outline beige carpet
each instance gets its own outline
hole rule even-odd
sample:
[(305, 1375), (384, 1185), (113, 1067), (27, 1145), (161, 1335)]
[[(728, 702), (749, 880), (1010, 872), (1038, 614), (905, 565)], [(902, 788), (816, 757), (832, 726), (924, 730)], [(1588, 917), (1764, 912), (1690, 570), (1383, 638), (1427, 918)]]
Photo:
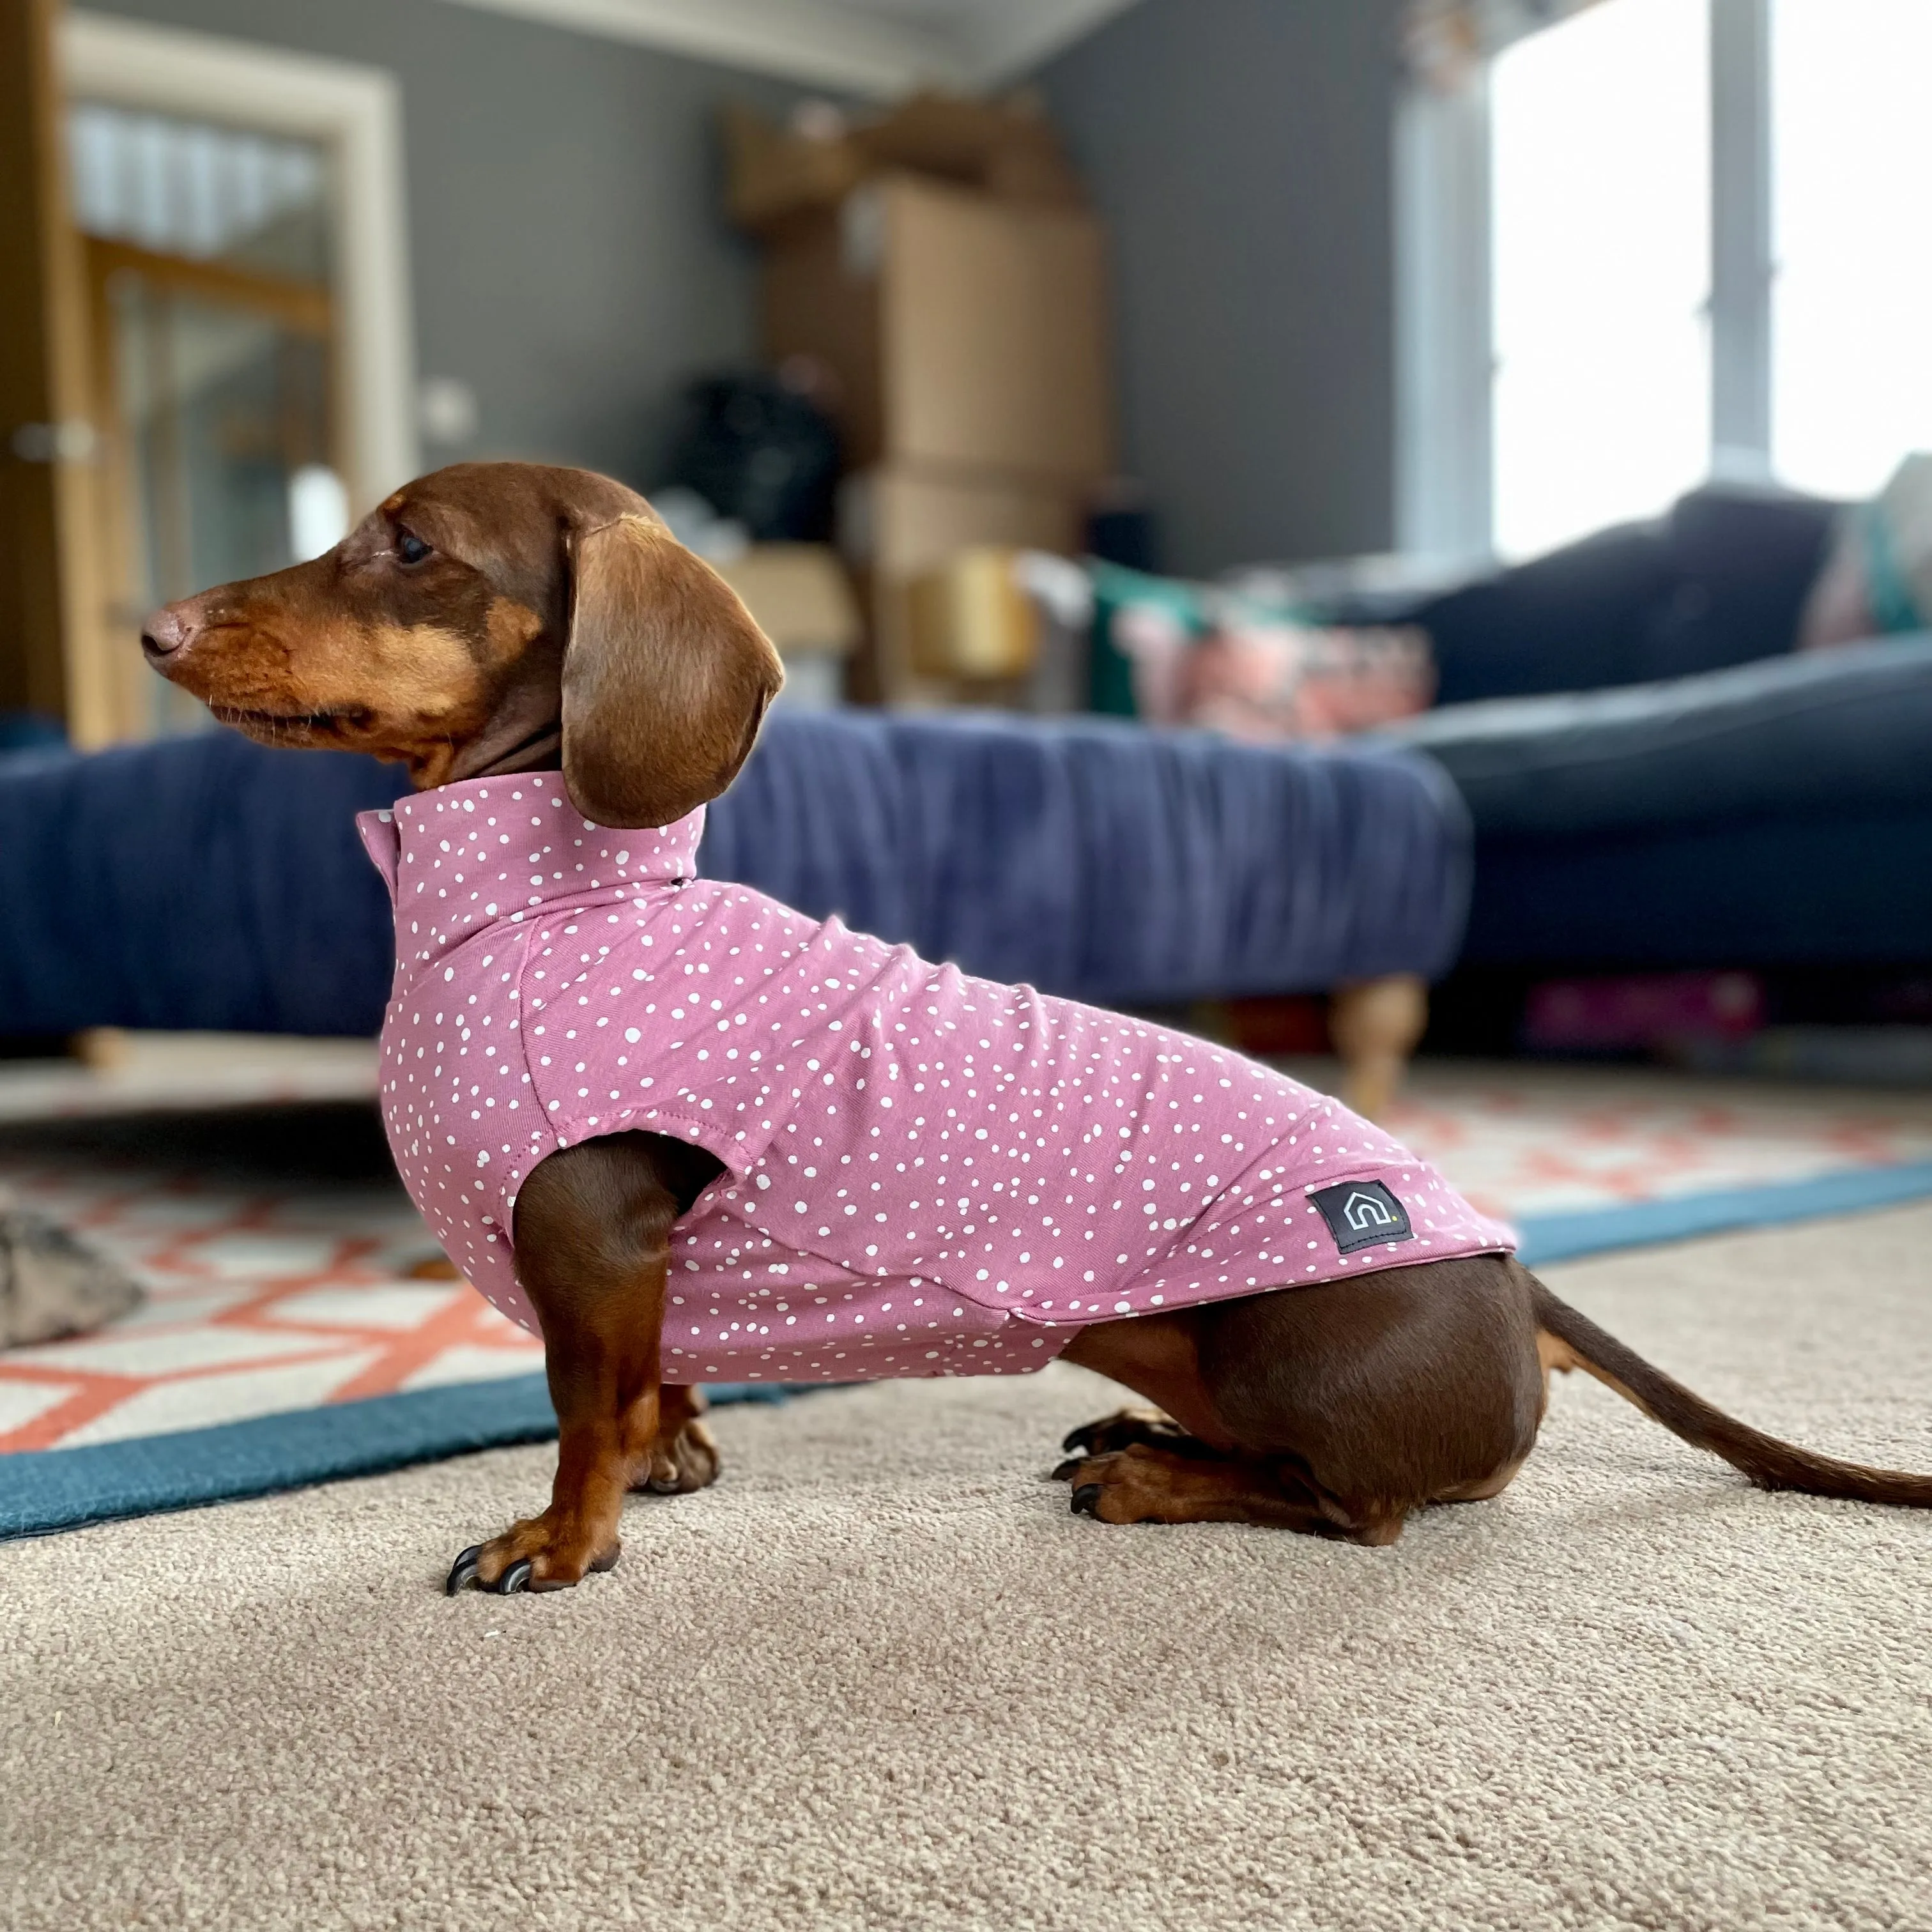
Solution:
[[(621, 1568), (562, 1597), (443, 1600), (436, 1585), (454, 1551), (538, 1498), (548, 1455), (518, 1450), (320, 1491), (0, 1547), (0, 1922), (20, 1932), (130, 1927), (790, 1928), (1906, 1928), (1932, 1924), (1932, 1517), (1754, 1493), (1577, 1377), (1562, 1385), (1540, 1453), (1503, 1500), (1425, 1516), (1394, 1549), (1373, 1552), (1234, 1528), (1108, 1529), (1068, 1515), (1064, 1490), (1042, 1480), (1060, 1432), (1108, 1404), (1106, 1386), (1069, 1369), (1024, 1382), (890, 1384), (720, 1417), (728, 1474), (701, 1498), (633, 1503)], [(1923, 1208), (1552, 1270), (1558, 1288), (1657, 1358), (1759, 1422), (1837, 1450), (1932, 1468), (1932, 1210)]]

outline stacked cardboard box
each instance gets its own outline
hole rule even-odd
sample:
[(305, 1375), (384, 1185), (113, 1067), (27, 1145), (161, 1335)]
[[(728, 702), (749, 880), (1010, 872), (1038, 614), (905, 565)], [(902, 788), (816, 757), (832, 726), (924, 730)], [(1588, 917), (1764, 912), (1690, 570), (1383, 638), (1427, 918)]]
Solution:
[(736, 592), (784, 661), (786, 682), (780, 700), (794, 709), (822, 709), (838, 703), (844, 696), (846, 661), (864, 640), (864, 626), (847, 576), (836, 553), (826, 545), (794, 542), (754, 544), (735, 556), (712, 558), (714, 566)]
[(868, 660), (854, 679), (855, 693), (898, 702), (946, 701), (961, 691), (914, 668), (909, 631), (915, 582), (959, 553), (990, 545), (1078, 554), (1089, 498), (1114, 464), (1103, 241), (1097, 222), (1065, 194), (1015, 194), (899, 168), (868, 175), (832, 202), (805, 196), (765, 227), (763, 320), (766, 350), (774, 362), (806, 356), (829, 372), (828, 400), (839, 421), (849, 470), (842, 512), (842, 542), (867, 584), (874, 629)]
[(805, 103), (785, 126), (772, 124), (749, 105), (734, 103), (724, 110), (724, 129), (730, 173), (727, 199), (733, 219), (753, 233), (771, 233), (799, 214), (834, 206), (860, 182), (882, 172), (904, 170), (981, 189), (1008, 200), (1084, 206), (1082, 188), (1035, 96), (1024, 90), (1001, 99), (971, 98), (928, 91), (916, 94), (879, 117), (857, 122), (830, 102)]

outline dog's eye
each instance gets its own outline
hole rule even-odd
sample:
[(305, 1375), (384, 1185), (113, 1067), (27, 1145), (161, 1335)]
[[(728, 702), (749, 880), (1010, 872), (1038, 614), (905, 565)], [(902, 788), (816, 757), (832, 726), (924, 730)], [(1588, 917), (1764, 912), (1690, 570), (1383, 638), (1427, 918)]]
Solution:
[(406, 564), (417, 563), (430, 554), (431, 547), (407, 529), (398, 528), (395, 549), (402, 561)]

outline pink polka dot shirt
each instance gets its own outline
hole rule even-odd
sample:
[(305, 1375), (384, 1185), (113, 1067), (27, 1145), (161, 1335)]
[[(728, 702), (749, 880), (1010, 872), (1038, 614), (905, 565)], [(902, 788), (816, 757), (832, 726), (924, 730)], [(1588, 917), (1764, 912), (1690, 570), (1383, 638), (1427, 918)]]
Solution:
[(602, 1134), (646, 1130), (700, 1144), (725, 1169), (675, 1226), (662, 1346), (667, 1382), (843, 1380), (1036, 1370), (1090, 1323), (1514, 1245), (1509, 1230), (1478, 1215), (1430, 1167), (1334, 1101), (1228, 1050), (1132, 1018), (973, 977), (735, 885), (694, 877), (702, 811), (659, 830), (610, 831), (585, 821), (553, 772), (446, 785), (358, 821), (394, 901), (398, 964), (382, 1039), (382, 1100), (390, 1143), (409, 1192), (458, 1268), (500, 1310), (530, 1329), (538, 1324), (517, 1275), (512, 1234), (518, 1187), (546, 1155)]

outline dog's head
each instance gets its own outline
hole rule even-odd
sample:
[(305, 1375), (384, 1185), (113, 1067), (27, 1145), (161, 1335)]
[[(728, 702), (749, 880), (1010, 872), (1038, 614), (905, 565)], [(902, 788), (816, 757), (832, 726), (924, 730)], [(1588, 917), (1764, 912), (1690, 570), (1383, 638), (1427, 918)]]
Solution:
[(266, 743), (358, 750), (404, 764), (418, 788), (500, 771), (561, 766), (572, 800), (589, 819), (616, 828), (664, 825), (721, 793), (741, 766), (782, 675), (777, 655), (728, 585), (672, 537), (644, 499), (610, 479), (586, 472), (520, 464), (472, 464), (440, 470), (398, 490), (326, 556), (268, 576), (208, 591), (158, 611), (143, 628), (142, 649), (158, 671), (205, 702), (218, 719)]

